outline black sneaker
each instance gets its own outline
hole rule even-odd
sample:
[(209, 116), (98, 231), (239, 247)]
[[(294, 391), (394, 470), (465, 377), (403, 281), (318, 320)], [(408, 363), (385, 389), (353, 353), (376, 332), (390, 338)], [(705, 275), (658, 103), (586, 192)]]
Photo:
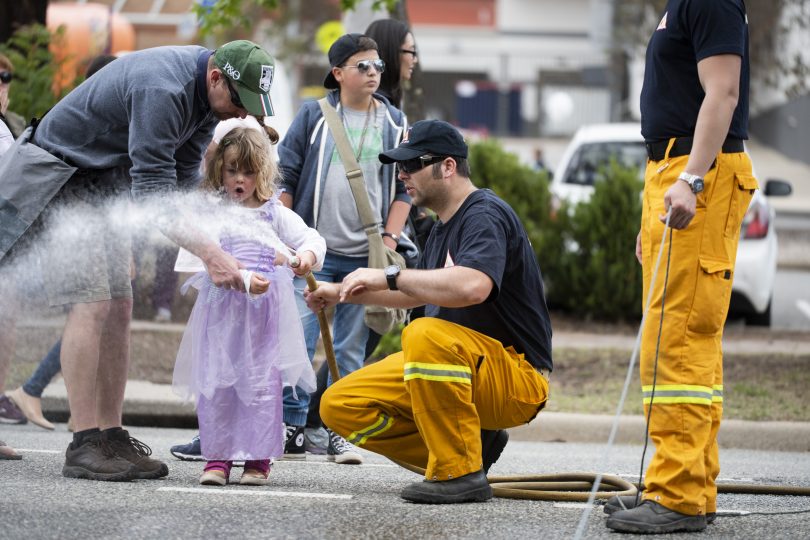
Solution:
[(482, 460), (484, 473), (487, 474), (492, 465), (498, 460), (506, 445), (509, 438), (508, 433), (504, 430), (490, 431), (492, 430), (481, 430), (482, 448)]
[(27, 419), (23, 412), (19, 408), (6, 394), (0, 394), (0, 423), (5, 424), (27, 424)]
[(429, 504), (443, 504), (473, 502), (484, 502), (492, 499), (492, 491), (483, 469), (452, 480), (442, 481), (431, 481), (427, 480), (408, 485), (400, 494), (403, 499), (416, 503)]
[[(635, 508), (637, 506), (644, 500), (641, 494), (637, 495), (632, 495), (614, 496), (608, 500), (603, 509), (604, 513), (611, 514), (618, 511)], [(716, 512), (707, 512), (705, 515), (707, 524), (711, 524), (715, 522), (716, 518)]]
[(142, 442), (135, 438), (130, 436), (127, 430), (122, 429), (118, 430), (101, 432), (107, 439), (117, 455), (127, 460), (138, 468), (136, 479), (155, 479), (167, 476), (169, 471), (166, 464), (158, 460), (149, 457), (152, 453), (151, 448)]
[(286, 438), (283, 459), (288, 460), (306, 460), (305, 439), (305, 428), (301, 426), (285, 425), (285, 436)]
[(707, 526), (706, 517), (702, 515), (693, 516), (680, 513), (669, 509), (651, 500), (645, 500), (633, 509), (616, 511), (609, 516), (606, 522), (606, 527), (620, 532), (650, 534), (659, 534), (683, 531), (688, 532), (696, 532), (705, 530)]
[(170, 450), (171, 454), (178, 459), (185, 461), (205, 461), (201, 453), (201, 444), (199, 435), (195, 435), (189, 443), (171, 446)]
[(329, 437), (329, 443), (327, 449), (327, 460), (332, 461), (338, 464), (354, 464), (359, 465), (363, 463), (363, 458), (354, 446), (339, 435), (331, 430), (327, 430)]
[(127, 460), (117, 455), (107, 439), (102, 437), (100, 432), (85, 437), (81, 445), (75, 447), (71, 442), (66, 451), (66, 457), (62, 473), (64, 477), (104, 481), (129, 481), (138, 477), (139, 471), (137, 467)]

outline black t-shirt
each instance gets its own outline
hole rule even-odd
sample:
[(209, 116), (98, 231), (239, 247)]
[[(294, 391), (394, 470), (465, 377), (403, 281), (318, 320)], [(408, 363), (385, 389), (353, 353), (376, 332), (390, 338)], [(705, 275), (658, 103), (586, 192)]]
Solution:
[(643, 86), (641, 94), (641, 124), (643, 137), (649, 142), (673, 137), (693, 136), (699, 110), (705, 95), (698, 77), (697, 63), (708, 57), (724, 54), (735, 54), (742, 57), (738, 103), (730, 125), (729, 136), (747, 140), (749, 79), (748, 22), (743, 0), (668, 0), (664, 15), (648, 44)]
[(437, 222), (431, 230), (419, 268), (429, 269), (462, 266), (478, 270), (488, 275), (494, 281), (490, 297), (482, 304), (460, 308), (448, 308), (427, 304), (425, 316), (443, 319), (467, 327), (500, 341), (505, 347), (512, 346), (536, 367), (552, 370), (551, 343), (551, 325), (545, 301), (542, 277), (529, 240), (515, 212), (489, 189), (479, 189), (471, 194), (447, 223)]

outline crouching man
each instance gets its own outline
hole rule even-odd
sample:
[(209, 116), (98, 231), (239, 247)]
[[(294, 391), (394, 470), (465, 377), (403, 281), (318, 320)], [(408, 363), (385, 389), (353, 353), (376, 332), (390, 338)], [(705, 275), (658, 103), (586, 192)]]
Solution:
[(430, 207), (438, 216), (419, 268), (357, 269), (338, 284), (320, 282), (317, 291), (306, 295), (310, 309), (317, 310), (341, 302), (412, 308), (426, 304), (426, 316), (408, 324), (402, 335), (402, 351), (359, 370), (332, 385), (323, 396), (320, 411), (325, 423), (352, 443), (405, 464), (425, 469), (425, 481), (406, 486), (400, 496), (415, 503), (487, 502), (493, 495), (485, 475), (505, 447), (508, 437), (504, 429), (530, 422), (545, 404), (548, 396), (548, 375), (552, 369), (550, 321), (544, 299), (542, 277), (526, 233), (514, 211), (490, 190), (476, 188), (469, 179), (468, 150), (459, 132), (443, 121), (415, 122), (406, 140), (397, 148), (379, 154), (382, 163), (395, 163), (414, 205)]

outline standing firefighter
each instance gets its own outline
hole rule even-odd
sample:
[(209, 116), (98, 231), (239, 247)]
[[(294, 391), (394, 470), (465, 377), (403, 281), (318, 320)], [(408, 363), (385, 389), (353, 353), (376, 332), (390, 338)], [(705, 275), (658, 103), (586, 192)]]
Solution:
[[(637, 241), (636, 254), (643, 267), (644, 291), (648, 293), (668, 208), (671, 213), (664, 258), (671, 257), (665, 296), (665, 259), (655, 283), (642, 341), (641, 371), (644, 405), (650, 417), (649, 435), (658, 449), (646, 472), (644, 500), (634, 508), (613, 512), (606, 526), (621, 532), (661, 533), (703, 530), (715, 517), (719, 455), (716, 439), (722, 414), (722, 332), (728, 309), (741, 222), (757, 184), (742, 141), (747, 138), (749, 72), (747, 19), (743, 0), (669, 0), (664, 14), (649, 43), (641, 101), (642, 127), (649, 158), (646, 170), (641, 229)], [(607, 511), (620, 509), (623, 501), (612, 500)], [(664, 319), (658, 345), (660, 316)]]

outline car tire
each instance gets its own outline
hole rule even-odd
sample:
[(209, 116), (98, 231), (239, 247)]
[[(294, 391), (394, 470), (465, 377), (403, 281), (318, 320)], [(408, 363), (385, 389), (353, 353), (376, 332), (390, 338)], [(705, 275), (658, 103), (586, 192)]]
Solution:
[(771, 314), (772, 298), (768, 304), (765, 310), (761, 313), (755, 313), (749, 314), (745, 316), (745, 322), (747, 326), (761, 326), (770, 327), (771, 323)]

